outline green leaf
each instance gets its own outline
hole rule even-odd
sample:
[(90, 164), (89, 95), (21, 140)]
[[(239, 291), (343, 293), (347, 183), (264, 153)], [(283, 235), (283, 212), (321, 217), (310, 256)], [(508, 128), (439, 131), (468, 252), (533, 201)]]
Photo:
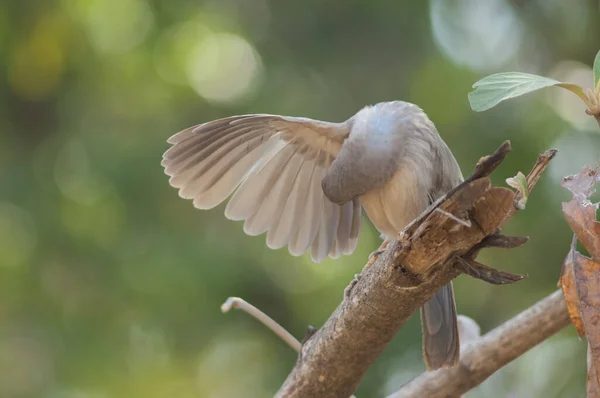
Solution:
[(506, 73), (500, 73), (488, 76), (480, 80), (473, 85), (474, 91), (470, 92), (468, 96), (471, 107), (474, 111), (484, 111), (493, 107), (502, 101), (513, 98), (550, 86), (559, 86), (575, 93), (583, 99), (585, 96), (582, 88), (576, 85), (561, 82), (548, 78), (536, 75), (516, 72), (508, 72)]
[(519, 171), (516, 176), (506, 179), (506, 183), (510, 186), (517, 189), (520, 197), (517, 205), (520, 210), (524, 210), (527, 201), (529, 192), (528, 191), (528, 187), (527, 180), (524, 174)]
[(596, 56), (594, 61), (593, 68), (594, 83), (596, 88), (600, 83), (599, 84), (600, 79), (600, 51), (599, 51)]

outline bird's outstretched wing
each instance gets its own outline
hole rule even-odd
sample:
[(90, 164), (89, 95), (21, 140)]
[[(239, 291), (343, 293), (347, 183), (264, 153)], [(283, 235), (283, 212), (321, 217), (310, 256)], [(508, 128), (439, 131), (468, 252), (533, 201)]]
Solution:
[(271, 248), (280, 248), (287, 245), (292, 255), (300, 255), (310, 249), (312, 261), (319, 262), (330, 256), (335, 258), (355, 251), (360, 227), (361, 209), (358, 198), (341, 205), (332, 203), (323, 193), (321, 181), (349, 133), (348, 123), (329, 123), (309, 119), (257, 114), (230, 117), (195, 126), (182, 131), (167, 140), (173, 146), (164, 153), (162, 163), (173, 187), (178, 188), (180, 197), (193, 200), (194, 206), (200, 209), (209, 209), (218, 205), (233, 193), (224, 213), (231, 220), (245, 220), (244, 231), (251, 236), (267, 232), (267, 245)]

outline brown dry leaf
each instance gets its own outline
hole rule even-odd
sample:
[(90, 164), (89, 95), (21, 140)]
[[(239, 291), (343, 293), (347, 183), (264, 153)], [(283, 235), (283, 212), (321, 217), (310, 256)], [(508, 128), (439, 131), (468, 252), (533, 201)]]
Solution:
[(600, 176), (598, 168), (591, 168), (590, 166), (586, 165), (581, 172), (576, 175), (566, 176), (560, 185), (570, 191), (573, 195), (573, 199), (582, 202), (589, 201), (589, 197), (595, 192), (594, 185), (600, 181)]
[(600, 350), (600, 264), (589, 258), (584, 256), (577, 252), (574, 252), (573, 260), (573, 266), (575, 283), (579, 300), (579, 310), (583, 321), (583, 325), (591, 352), (591, 361), (596, 374), (588, 374), (588, 378), (593, 377), (597, 378), (596, 382), (600, 382)]
[(598, 386), (600, 385), (600, 342), (600, 264), (589, 258), (578, 253), (575, 249), (576, 238), (574, 239), (567, 257), (563, 265), (559, 284), (563, 292), (571, 320), (575, 326), (580, 337), (586, 335), (588, 342), (588, 350), (592, 353), (588, 355), (588, 380), (587, 385), (588, 397), (596, 397), (600, 398)]
[(559, 282), (559, 285), (563, 293), (567, 306), (570, 318), (577, 331), (579, 336), (582, 337), (585, 335), (582, 318), (579, 308), (579, 300), (576, 287), (575, 280), (574, 265), (575, 259), (574, 257), (579, 254), (575, 249), (576, 239), (574, 238), (570, 250), (562, 266), (561, 274)]
[(592, 204), (583, 204), (572, 199), (570, 202), (562, 204), (562, 208), (565, 219), (577, 237), (588, 251), (593, 258), (600, 260), (600, 224), (596, 220), (596, 206)]
[(577, 237), (589, 252), (594, 259), (583, 256), (575, 250), (576, 239), (573, 240), (569, 254), (564, 262), (559, 283), (563, 291), (571, 319), (581, 337), (583, 332), (588, 340), (588, 380), (587, 385), (588, 397), (600, 397), (598, 386), (600, 385), (600, 262), (600, 224), (596, 219), (597, 204), (592, 204), (588, 198), (595, 192), (594, 186), (600, 179), (599, 167), (592, 169), (588, 165), (579, 174), (565, 178), (561, 185), (573, 193), (573, 199), (562, 206), (565, 218)]
[(563, 181), (561, 185), (573, 193), (573, 198), (570, 202), (562, 204), (563, 213), (567, 222), (578, 238), (594, 259), (600, 260), (600, 224), (596, 220), (596, 215), (597, 205), (590, 202), (589, 197), (595, 192), (594, 187), (595, 183), (600, 181), (600, 175), (598, 167), (593, 169), (586, 165), (585, 167), (578, 175), (566, 177)]

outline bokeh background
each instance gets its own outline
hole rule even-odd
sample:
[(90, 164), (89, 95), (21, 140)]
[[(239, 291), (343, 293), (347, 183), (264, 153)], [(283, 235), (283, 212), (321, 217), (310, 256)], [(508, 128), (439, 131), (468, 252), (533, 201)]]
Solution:
[[(464, 276), (455, 281), (458, 311), (475, 319), (485, 332), (555, 290), (561, 264), (572, 236), (560, 213), (560, 203), (569, 196), (559, 185), (561, 178), (600, 158), (600, 131), (574, 95), (553, 88), (505, 103), (483, 114), (471, 111), (466, 98), (472, 84), (485, 75), (500, 71), (531, 71), (591, 87), (591, 63), (600, 45), (600, 3), (595, 0), (433, 0), (429, 1), (137, 0), (3, 0), (0, 13), (0, 397), (85, 398), (134, 397), (272, 397), (295, 362), (296, 354), (257, 322), (239, 311), (223, 315), (218, 307), (229, 296), (241, 296), (268, 313), (300, 339), (309, 325), (320, 326), (341, 300), (343, 289), (381, 241), (365, 217), (357, 253), (319, 264), (266, 248), (263, 237), (245, 237), (240, 223), (225, 220), (222, 206), (211, 211), (197, 211), (170, 187), (159, 163), (168, 137), (183, 128), (228, 115), (261, 112), (343, 121), (366, 104), (398, 99), (416, 103), (427, 110), (467, 175), (477, 160), (510, 138), (514, 151), (493, 177), (497, 185), (520, 170), (528, 171), (538, 153), (555, 146), (561, 151), (532, 195), (525, 211), (512, 220), (505, 233), (532, 237), (527, 246), (508, 252), (488, 250), (479, 257), (483, 263), (531, 277), (511, 286), (491, 286)], [(585, 393), (585, 345), (570, 327), (502, 370), (466, 397), (582, 397)], [(384, 397), (424, 370), (420, 349), (420, 327), (417, 315), (405, 326), (365, 376), (357, 397)]]

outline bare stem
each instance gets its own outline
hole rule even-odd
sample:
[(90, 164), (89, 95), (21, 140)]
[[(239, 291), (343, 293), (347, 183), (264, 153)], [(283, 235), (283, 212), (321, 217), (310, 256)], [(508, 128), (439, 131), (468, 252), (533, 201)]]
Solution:
[(562, 291), (558, 290), (521, 313), (488, 333), (479, 339), (472, 342), (461, 354), (461, 360), (457, 366), (424, 373), (408, 383), (387, 398), (413, 398), (422, 397), (435, 398), (460, 396), (480, 384), (495, 372), (527, 351), (570, 324), (569, 316)]
[(242, 310), (261, 322), (289, 345), (293, 349), (297, 352), (299, 352), (302, 344), (292, 335), (280, 325), (267, 315), (260, 310), (244, 300), (238, 297), (229, 297), (221, 307), (221, 311), (225, 313), (229, 312), (231, 308)]

